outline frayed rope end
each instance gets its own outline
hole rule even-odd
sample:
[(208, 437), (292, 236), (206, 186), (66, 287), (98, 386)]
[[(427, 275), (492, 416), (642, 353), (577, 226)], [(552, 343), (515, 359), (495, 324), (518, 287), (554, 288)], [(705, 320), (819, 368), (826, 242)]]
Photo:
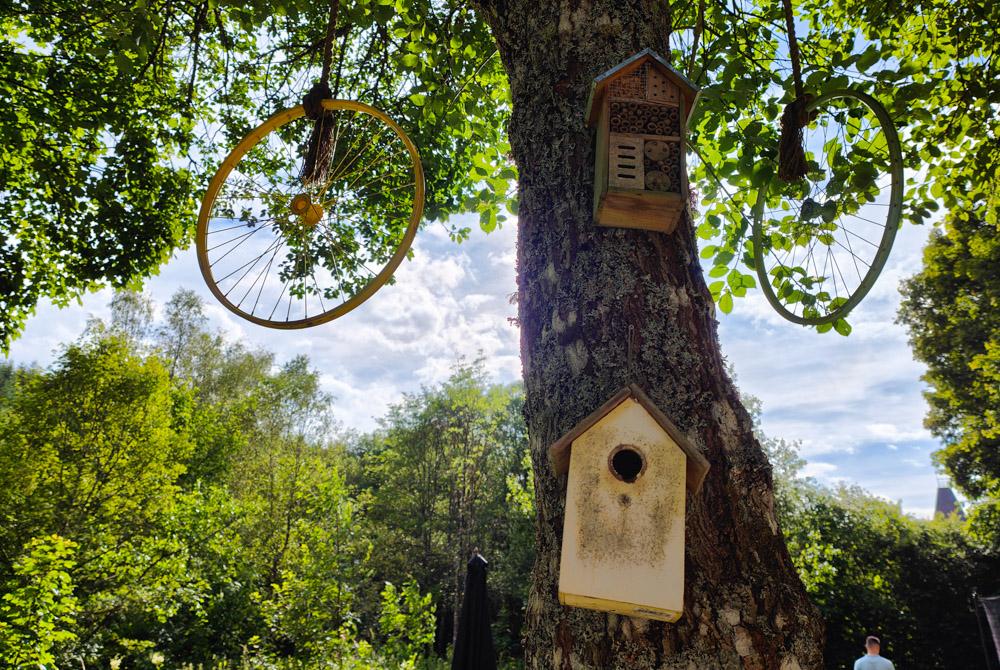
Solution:
[(325, 182), (329, 171), (333, 150), (333, 115), (322, 107), (322, 101), (332, 97), (332, 92), (328, 84), (320, 82), (313, 86), (303, 99), (303, 105), (306, 117), (314, 121), (313, 129), (308, 143), (307, 150), (300, 176), (300, 181), (305, 185)]
[(789, 103), (785, 108), (781, 118), (781, 129), (779, 145), (779, 157), (778, 174), (779, 178), (786, 182), (798, 181), (808, 174), (808, 166), (803, 145), (803, 134), (802, 129), (809, 123), (809, 116), (807, 110), (808, 103), (813, 99), (811, 95), (806, 95)]

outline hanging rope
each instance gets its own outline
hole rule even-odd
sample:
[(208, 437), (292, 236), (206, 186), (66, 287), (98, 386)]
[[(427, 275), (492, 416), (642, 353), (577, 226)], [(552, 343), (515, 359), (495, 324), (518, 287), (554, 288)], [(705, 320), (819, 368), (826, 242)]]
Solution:
[(805, 94), (801, 74), (800, 57), (795, 32), (794, 17), (790, 0), (783, 0), (783, 4), (796, 98), (786, 106), (781, 118), (781, 129), (779, 145), (779, 154), (778, 177), (787, 183), (801, 180), (809, 172), (803, 145), (803, 129), (809, 122), (807, 106), (812, 99), (811, 95)]
[(306, 117), (314, 121), (314, 124), (300, 176), (300, 181), (305, 185), (325, 182), (330, 166), (334, 148), (333, 137), (333, 114), (323, 108), (322, 101), (333, 97), (329, 82), (332, 64), (333, 46), (335, 36), (339, 5), (338, 0), (333, 0), (330, 7), (327, 29), (323, 43), (322, 66), (320, 78), (306, 94), (302, 102)]

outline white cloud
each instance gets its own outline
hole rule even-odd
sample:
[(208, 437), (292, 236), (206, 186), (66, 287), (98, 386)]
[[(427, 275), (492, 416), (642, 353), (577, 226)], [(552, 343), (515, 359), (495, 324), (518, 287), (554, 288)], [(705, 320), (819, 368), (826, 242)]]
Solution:
[(811, 477), (829, 479), (832, 473), (837, 471), (838, 466), (832, 463), (828, 463), (819, 461), (810, 461), (802, 470), (800, 474), (804, 477)]
[[(915, 429), (911, 426), (905, 428), (895, 423), (872, 423), (866, 427), (868, 431), (872, 436), (881, 440), (890, 441), (907, 441), (923, 439), (930, 439), (930, 435), (925, 429), (921, 428)], [(888, 445), (890, 449), (897, 449), (896, 445)]]
[[(471, 220), (472, 238), (460, 245), (453, 244), (441, 226), (431, 225), (417, 235), (412, 259), (401, 264), (394, 284), (383, 288), (363, 305), (341, 318), (316, 328), (288, 331), (265, 329), (244, 321), (216, 302), (202, 282), (193, 248), (179, 252), (146, 286), (162, 313), (162, 306), (179, 287), (192, 289), (202, 296), (210, 323), (232, 339), (276, 352), (279, 362), (307, 353), (314, 367), (321, 371), (324, 388), (337, 397), (336, 414), (345, 425), (366, 431), (402, 393), (445, 380), (457, 358), (475, 359), (482, 351), (488, 372), (503, 381), (515, 381), (520, 375), (518, 332), (507, 320), (517, 312), (507, 299), (515, 289), (513, 262), (505, 267), (500, 261), (513, 258), (516, 229), (512, 224), (488, 236), (480, 233)], [(9, 354), (17, 362), (51, 363), (53, 350), (79, 336), (89, 315), (108, 320), (111, 292), (107, 290), (85, 296), (82, 305), (60, 310), (43, 303)]]
[(934, 506), (925, 507), (923, 506), (918, 507), (912, 506), (908, 506), (904, 508), (907, 514), (911, 515), (911, 516), (923, 519), (932, 519), (934, 515)]
[[(780, 319), (757, 290), (735, 304), (734, 314), (719, 317), (722, 349), (735, 368), (741, 389), (763, 400), (763, 428), (769, 435), (802, 442), (802, 454), (811, 461), (807, 472), (824, 482), (851, 481), (891, 500), (902, 500), (906, 510), (932, 509), (936, 483), (929, 456), (935, 445), (921, 425), (925, 408), (919, 380), (924, 368), (912, 359), (903, 328), (894, 323), (899, 281), (917, 270), (927, 229), (908, 226), (900, 231), (894, 251), (874, 290), (852, 315), (853, 333), (847, 339), (833, 333), (822, 335)], [(337, 397), (336, 416), (346, 426), (367, 431), (400, 395), (445, 380), (459, 355), (470, 359), (482, 352), (489, 372), (504, 382), (520, 378), (519, 331), (507, 321), (517, 313), (508, 298), (515, 290), (515, 225), (511, 223), (487, 237), (470, 218), (473, 235), (460, 246), (452, 243), (443, 227), (434, 223), (418, 233), (412, 260), (403, 262), (393, 286), (386, 286), (355, 311), (321, 327), (296, 331), (267, 330), (243, 321), (215, 302), (201, 281), (193, 250), (182, 251), (149, 282), (147, 289), (161, 306), (179, 286), (193, 289), (203, 296), (211, 323), (245, 344), (275, 351), (280, 362), (304, 353), (321, 373), (324, 388)], [(89, 314), (107, 319), (110, 291), (86, 295), (82, 305), (59, 310), (43, 303), (10, 354), (15, 361), (49, 363), (56, 348), (80, 334)], [(905, 450), (908, 462), (903, 464), (896, 450)]]

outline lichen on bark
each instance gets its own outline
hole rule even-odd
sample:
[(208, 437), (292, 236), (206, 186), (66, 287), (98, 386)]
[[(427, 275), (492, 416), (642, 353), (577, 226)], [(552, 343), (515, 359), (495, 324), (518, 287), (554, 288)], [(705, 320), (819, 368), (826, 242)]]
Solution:
[[(691, 219), (684, 219), (672, 235), (597, 227), (593, 220), (593, 136), (582, 118), (592, 78), (645, 47), (667, 54), (668, 3), (645, 0), (476, 0), (478, 9), (493, 31), (510, 81), (513, 105), (509, 136), (519, 174), (518, 304), (526, 399), (525, 411), (536, 477), (538, 547), (526, 617), (526, 648), (528, 668), (618, 668), (631, 670), (736, 668), (795, 670), (821, 667), (822, 624), (793, 568), (773, 513), (773, 488), (769, 464), (752, 434), (751, 422), (725, 372), (717, 338), (713, 304), (701, 273)], [(712, 463), (702, 491), (687, 498), (685, 610), (680, 622), (666, 624), (559, 606), (557, 595), (565, 483), (550, 472), (545, 449), (624, 385), (637, 382)]]

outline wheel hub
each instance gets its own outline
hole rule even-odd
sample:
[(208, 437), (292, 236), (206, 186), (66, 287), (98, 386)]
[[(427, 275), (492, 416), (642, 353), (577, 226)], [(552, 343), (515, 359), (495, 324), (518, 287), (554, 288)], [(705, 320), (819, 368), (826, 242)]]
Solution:
[(290, 208), (293, 214), (299, 216), (304, 224), (310, 226), (315, 226), (321, 219), (324, 213), (323, 209), (319, 204), (314, 204), (308, 194), (303, 193), (295, 196), (290, 203)]

